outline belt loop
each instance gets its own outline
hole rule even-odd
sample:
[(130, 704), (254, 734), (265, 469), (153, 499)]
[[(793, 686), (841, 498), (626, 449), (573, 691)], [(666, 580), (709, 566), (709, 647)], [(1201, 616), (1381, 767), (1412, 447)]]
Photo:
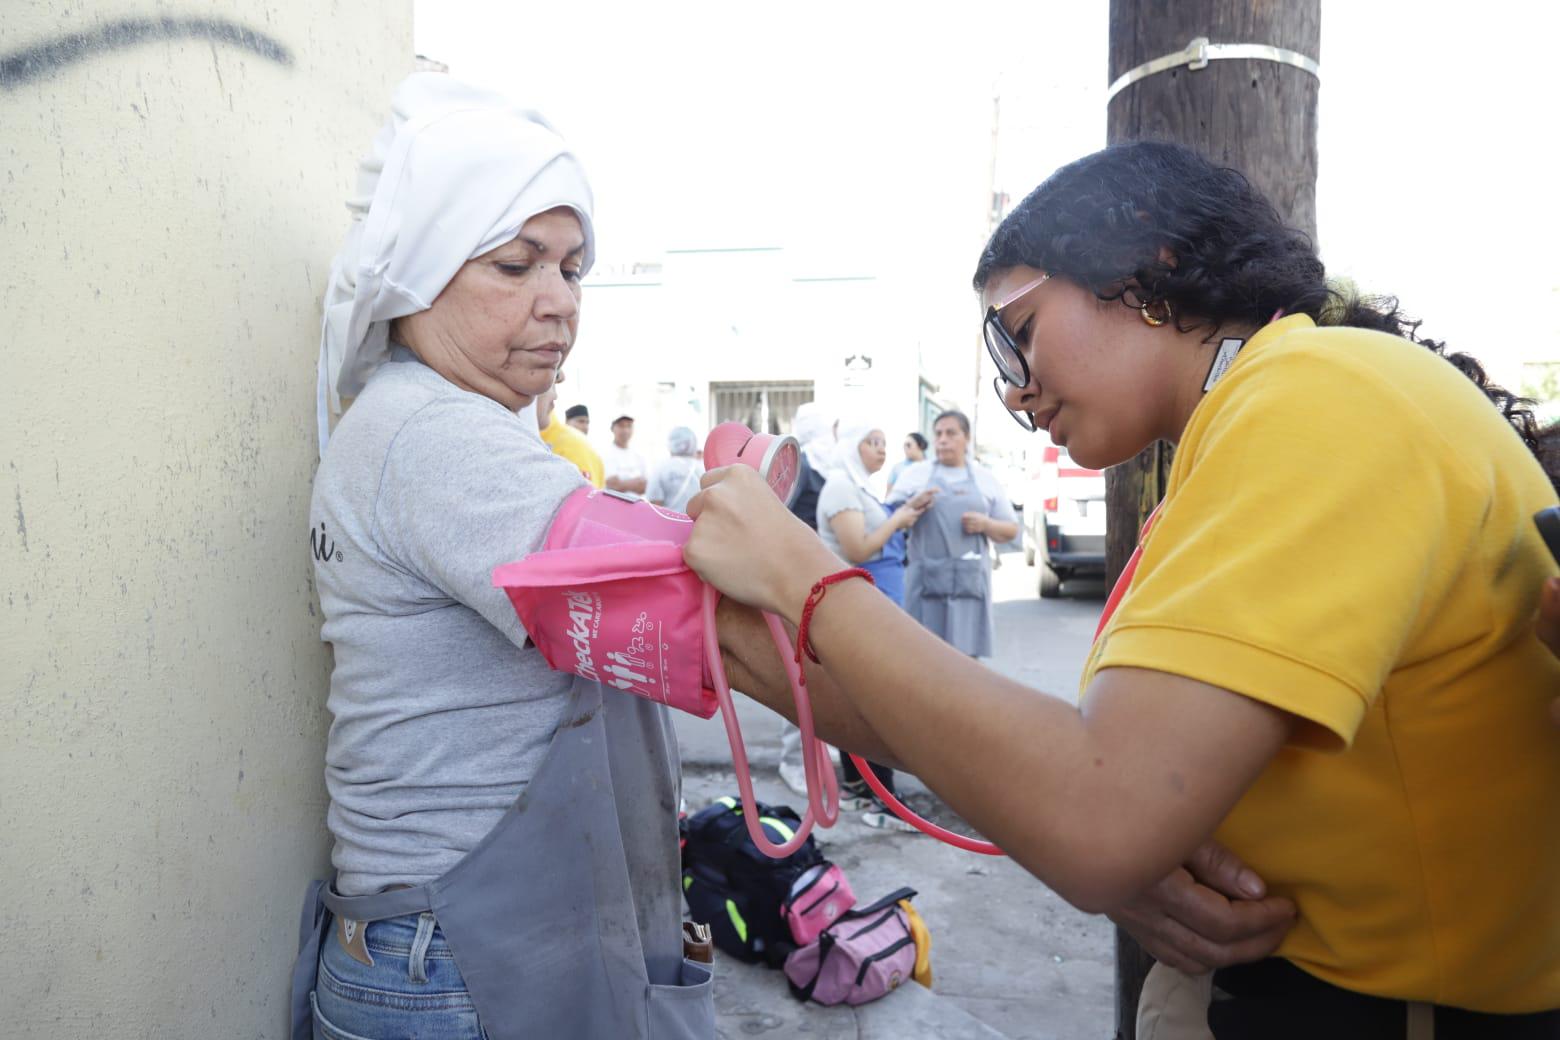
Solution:
[(419, 915), (417, 929), (409, 956), (408, 971), (410, 981), (417, 983), (426, 983), (428, 979), (426, 971), (426, 956), (436, 924), (434, 915), (426, 910)]
[(1429, 1003), (1417, 1002), (1407, 1002), (1406, 1040), (1434, 1040), (1435, 1032), (1435, 1006)]

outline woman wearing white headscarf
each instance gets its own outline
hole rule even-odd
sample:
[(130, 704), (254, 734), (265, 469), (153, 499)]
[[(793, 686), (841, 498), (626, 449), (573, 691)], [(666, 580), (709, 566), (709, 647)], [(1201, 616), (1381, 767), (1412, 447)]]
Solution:
[[(820, 491), (816, 508), (816, 529), (826, 545), (843, 559), (872, 573), (877, 588), (897, 604), (904, 605), (905, 532), (916, 523), (936, 495), (934, 490), (923, 491), (890, 513), (872, 492), (868, 481), (887, 462), (886, 439), (881, 428), (859, 423), (839, 430), (835, 455), (837, 464)], [(842, 808), (865, 810), (861, 819), (870, 826), (910, 831), (915, 829), (900, 820), (871, 792), (848, 755), (841, 758), (846, 782), (841, 792)], [(892, 793), (894, 786), (892, 768), (871, 762), (874, 773)]]
[(886, 439), (883, 430), (863, 423), (840, 429), (835, 456), (838, 464), (825, 481), (816, 506), (816, 529), (827, 546), (842, 558), (871, 572), (879, 590), (902, 606), (904, 602), (905, 534), (930, 504), (936, 490), (924, 490), (890, 512), (872, 492), (869, 479), (886, 463)]
[(668, 435), (669, 458), (656, 467), (646, 492), (647, 499), (653, 503), (677, 512), (684, 512), (688, 501), (699, 491), (699, 483), (705, 469), (697, 457), (697, 440), (693, 430), (685, 426), (677, 426)]
[(792, 422), (792, 434), (798, 441), (801, 449), (802, 463), (796, 489), (790, 505), (791, 511), (810, 527), (816, 527), (815, 514), (818, 494), (829, 474), (838, 464), (834, 432), (835, 420), (816, 402), (805, 402), (798, 407)]
[[(583, 276), (594, 259), (591, 191), (578, 161), (541, 117), (440, 74), (416, 74), (397, 88), (391, 117), (362, 165), (352, 226), (329, 281), (319, 367), (320, 462), (311, 507), (311, 542), (326, 639), (334, 648), (326, 769), (335, 880), (311, 887), (293, 985), (293, 1037), (714, 1036), (707, 972), (683, 962), (676, 836), (676, 750), (664, 708), (550, 670), (490, 577), (493, 568), (538, 548), (558, 506), (585, 482), (576, 468), (546, 450), (530, 410), (575, 344)], [(345, 398), (356, 398), (333, 432), (327, 427)]]

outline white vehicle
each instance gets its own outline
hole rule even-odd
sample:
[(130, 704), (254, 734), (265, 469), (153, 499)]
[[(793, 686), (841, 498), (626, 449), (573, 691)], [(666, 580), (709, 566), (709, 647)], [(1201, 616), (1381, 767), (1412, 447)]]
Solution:
[(1039, 465), (1031, 469), (1024, 510), (1026, 563), (1039, 567), (1038, 586), (1041, 598), (1058, 598), (1064, 582), (1077, 576), (1104, 576), (1106, 520), (1105, 483), (1103, 471), (1076, 467), (1065, 448), (1050, 444), (1041, 450)]

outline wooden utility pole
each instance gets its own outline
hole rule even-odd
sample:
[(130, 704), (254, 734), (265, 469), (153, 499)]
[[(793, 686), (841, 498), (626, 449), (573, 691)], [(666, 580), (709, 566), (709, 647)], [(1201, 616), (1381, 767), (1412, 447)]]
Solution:
[[(1315, 237), (1316, 132), (1319, 79), (1312, 72), (1281, 60), (1242, 57), (1210, 60), (1196, 70), (1185, 64), (1135, 80), (1113, 96), (1107, 104), (1107, 143), (1149, 139), (1171, 141), (1193, 147), (1214, 161), (1240, 170), (1270, 199), (1287, 222)], [(1111, 83), (1139, 66), (1183, 50), (1198, 38), (1219, 44), (1267, 45), (1320, 61), (1320, 0), (1110, 0), (1109, 79)], [(1107, 579), (1114, 583), (1135, 546), (1142, 523), (1164, 493), (1171, 460), (1171, 446), (1158, 442), (1131, 461), (1107, 471)], [(1142, 982), (1152, 961), (1127, 934), (1117, 929), (1117, 1040), (1135, 1040), (1135, 1013)]]

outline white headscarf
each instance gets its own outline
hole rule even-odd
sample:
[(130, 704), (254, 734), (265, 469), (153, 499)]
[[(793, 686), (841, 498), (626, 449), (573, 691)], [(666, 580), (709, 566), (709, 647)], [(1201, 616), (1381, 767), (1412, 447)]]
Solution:
[(869, 483), (870, 476), (861, 457), (860, 446), (872, 432), (882, 430), (879, 426), (858, 422), (850, 426), (841, 426), (837, 446), (837, 457), (841, 468), (859, 488), (870, 492)]
[(693, 430), (685, 426), (675, 427), (669, 432), (667, 442), (670, 455), (676, 457), (694, 457), (697, 447), (696, 435)]
[(360, 164), (357, 195), (348, 202), (354, 220), (332, 267), (326, 294), (318, 376), (319, 449), (323, 455), (329, 433), (329, 416), (341, 412), (341, 398), (355, 396), (389, 355), (389, 321), (427, 309), (466, 261), (514, 239), (528, 218), (562, 205), (577, 213), (586, 239), (581, 271), (588, 272), (595, 257), (591, 190), (579, 163), (562, 139), (540, 115), (441, 73), (413, 73), (394, 91), (391, 115)]
[(834, 418), (823, 410), (817, 402), (811, 401), (799, 405), (792, 421), (792, 432), (798, 441), (810, 467), (819, 474), (826, 474), (837, 465), (833, 428)]

